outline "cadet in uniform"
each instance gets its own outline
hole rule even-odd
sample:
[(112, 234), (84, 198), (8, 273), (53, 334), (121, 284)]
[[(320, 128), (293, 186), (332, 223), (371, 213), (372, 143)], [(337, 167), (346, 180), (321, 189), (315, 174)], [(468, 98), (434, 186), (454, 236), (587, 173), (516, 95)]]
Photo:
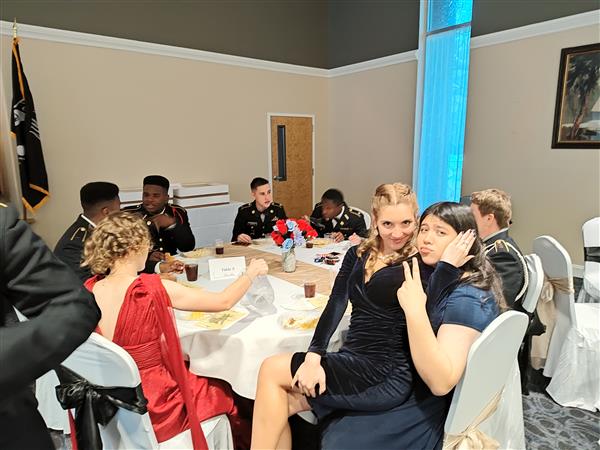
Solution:
[(251, 203), (244, 204), (239, 209), (235, 219), (232, 237), (232, 242), (239, 241), (239, 242), (250, 243), (252, 239), (260, 238), (271, 233), (277, 220), (287, 218), (283, 205), (273, 202), (271, 188), (268, 180), (258, 177), (253, 179), (250, 185), (251, 189), (251, 194), (254, 199)]
[(320, 202), (316, 204), (310, 218), (310, 222), (321, 237), (328, 233), (333, 233), (336, 242), (348, 239), (355, 234), (361, 237), (367, 237), (368, 233), (362, 212), (350, 208), (344, 201), (343, 195), (338, 189), (329, 189), (323, 193)]
[(153, 242), (144, 271), (148, 273), (159, 272), (181, 272), (183, 267), (178, 261), (164, 262), (166, 253), (175, 254), (179, 251), (183, 252), (193, 250), (195, 245), (195, 238), (191, 230), (186, 210), (178, 205), (169, 205), (168, 200), (169, 181), (165, 177), (158, 175), (151, 175), (144, 178), (143, 183), (143, 200), (142, 204), (125, 208), (125, 211), (137, 213), (142, 216), (148, 226)]
[(91, 233), (96, 224), (110, 213), (120, 210), (119, 189), (117, 185), (107, 182), (92, 182), (83, 186), (80, 191), (80, 200), (83, 213), (79, 215), (74, 223), (67, 229), (58, 242), (54, 250), (55, 255), (74, 271), (82, 282), (91, 276), (90, 268), (82, 268), (80, 264), (82, 259), (84, 241)]
[(544, 334), (545, 329), (536, 312), (532, 314), (525, 311), (521, 304), (528, 287), (528, 275), (526, 263), (521, 251), (514, 240), (509, 235), (509, 230), (512, 214), (512, 206), (509, 194), (497, 189), (489, 189), (471, 193), (471, 208), (476, 220), (479, 234), (486, 248), (486, 255), (502, 280), (503, 292), (508, 306), (513, 309), (528, 314), (530, 321), (524, 340), (524, 344), (521, 348), (518, 357), (521, 375), (522, 393), (528, 395), (528, 371), (531, 340), (532, 336)]
[[(69, 268), (56, 257), (24, 221), (20, 220), (14, 207), (0, 203), (0, 296), (0, 409), (0, 448), (4, 450), (23, 449), (49, 450), (55, 448), (39, 411), (31, 384), (43, 374), (56, 367), (83, 342), (88, 338), (100, 319), (100, 312), (93, 297)], [(30, 320), (20, 323), (13, 308), (17, 309)]]

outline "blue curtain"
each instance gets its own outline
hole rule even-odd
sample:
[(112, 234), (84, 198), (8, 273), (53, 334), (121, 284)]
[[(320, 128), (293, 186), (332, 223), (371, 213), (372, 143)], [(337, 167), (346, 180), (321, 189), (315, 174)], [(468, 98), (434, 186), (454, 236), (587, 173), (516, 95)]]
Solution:
[[(433, 33), (427, 36), (426, 43), (421, 130), (416, 189), (421, 210), (438, 201), (459, 201), (461, 194), (462, 171), (467, 99), (471, 28), (470, 24)], [(434, 30), (446, 27), (452, 27), (471, 20), (472, 0), (444, 1), (434, 0), (429, 3), (428, 30)]]

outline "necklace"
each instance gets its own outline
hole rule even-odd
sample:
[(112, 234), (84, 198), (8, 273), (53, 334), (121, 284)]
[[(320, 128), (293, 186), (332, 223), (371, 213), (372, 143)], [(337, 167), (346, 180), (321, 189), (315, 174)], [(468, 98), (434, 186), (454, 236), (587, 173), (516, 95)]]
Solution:
[(377, 258), (382, 261), (385, 261), (390, 259), (396, 255), (395, 253), (389, 253), (391, 254), (383, 255), (378, 255)]

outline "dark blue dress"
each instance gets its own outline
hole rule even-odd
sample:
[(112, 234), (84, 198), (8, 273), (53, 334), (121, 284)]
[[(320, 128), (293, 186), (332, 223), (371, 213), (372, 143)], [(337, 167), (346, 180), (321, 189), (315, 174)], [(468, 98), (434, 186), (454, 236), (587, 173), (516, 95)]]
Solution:
[[(401, 262), (383, 268), (374, 273), (368, 282), (364, 282), (364, 272), (367, 255), (358, 257), (354, 246), (347, 253), (335, 283), (328, 303), (320, 319), (308, 351), (322, 355), (321, 363), (326, 373), (327, 389), (323, 395), (308, 399), (315, 414), (321, 419), (334, 411), (380, 411), (387, 410), (405, 402), (411, 394), (414, 376), (414, 370), (411, 362), (405, 316), (398, 302), (396, 292), (404, 281), (404, 270)], [(352, 304), (352, 311), (348, 333), (340, 352), (326, 353), (328, 344), (346, 309), (349, 298)], [(295, 353), (291, 363), (291, 373), (295, 373), (304, 360), (305, 353)], [(433, 269), (419, 262), (423, 281), (428, 279)]]
[[(441, 448), (443, 441), (443, 430), (452, 393), (445, 396), (434, 396), (418, 375), (411, 360), (409, 363), (413, 373), (413, 382), (409, 394), (405, 400), (386, 411), (343, 411), (329, 417), (323, 427), (321, 446), (323, 450), (379, 449), (434, 449)], [(454, 324), (463, 325), (481, 331), (498, 315), (498, 307), (492, 294), (470, 285), (457, 285), (461, 271), (445, 263), (439, 263), (429, 280), (428, 295), (428, 312), (435, 332), (443, 324)]]

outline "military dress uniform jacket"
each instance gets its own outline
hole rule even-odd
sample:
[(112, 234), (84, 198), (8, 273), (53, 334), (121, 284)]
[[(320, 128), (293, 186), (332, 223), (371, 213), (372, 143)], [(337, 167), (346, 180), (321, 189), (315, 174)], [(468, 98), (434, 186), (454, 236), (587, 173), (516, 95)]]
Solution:
[(514, 309), (515, 302), (523, 298), (528, 285), (527, 280), (528, 278), (526, 264), (521, 252), (516, 243), (508, 234), (508, 230), (506, 229), (484, 240), (484, 245), (486, 249), (486, 254), (502, 281), (503, 287), (503, 292), (506, 302), (509, 307)]
[(93, 229), (92, 225), (80, 215), (79, 215), (76, 221), (67, 229), (58, 242), (54, 250), (54, 254), (75, 272), (82, 282), (91, 277), (91, 272), (89, 268), (82, 268), (80, 264), (82, 260), (84, 243), (87, 238), (92, 233)]
[(321, 201), (315, 205), (313, 212), (311, 214), (311, 224), (322, 238), (326, 233), (339, 232), (343, 234), (345, 239), (355, 233), (361, 237), (368, 237), (368, 232), (364, 218), (364, 216), (361, 212), (349, 207), (344, 202), (344, 211), (341, 217), (334, 226), (332, 220), (327, 220), (322, 217), (322, 210)]
[(157, 214), (150, 214), (141, 204), (139, 205), (124, 208), (124, 211), (132, 212), (140, 214), (145, 221), (149, 228), (153, 242), (152, 251), (158, 251), (172, 254), (176, 254), (179, 250), (183, 252), (193, 250), (195, 245), (195, 238), (191, 229), (187, 213), (185, 209), (177, 205), (173, 205), (167, 204), (161, 213), (176, 218), (176, 222), (173, 228), (158, 229), (151, 221), (152, 217)]
[[(56, 367), (86, 339), (94, 329), (100, 317), (100, 312), (92, 296), (73, 272), (51, 252), (40, 238), (34, 234), (26, 223), (20, 220), (14, 208), (0, 204), (0, 397), (0, 449), (53, 448), (44, 423), (37, 410), (37, 404), (30, 384), (49, 370)], [(19, 323), (13, 306), (31, 320)]]
[[(270, 235), (277, 220), (287, 218), (284, 208), (281, 204), (273, 202), (268, 208), (261, 213), (256, 207), (255, 201), (245, 204), (239, 207), (235, 220), (232, 236), (232, 242), (237, 241), (237, 237), (241, 234), (246, 234), (255, 239), (261, 238), (265, 235)], [(261, 214), (264, 214), (264, 221), (261, 217)]]

